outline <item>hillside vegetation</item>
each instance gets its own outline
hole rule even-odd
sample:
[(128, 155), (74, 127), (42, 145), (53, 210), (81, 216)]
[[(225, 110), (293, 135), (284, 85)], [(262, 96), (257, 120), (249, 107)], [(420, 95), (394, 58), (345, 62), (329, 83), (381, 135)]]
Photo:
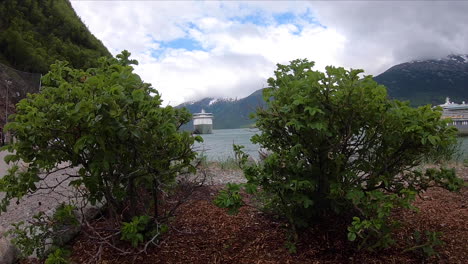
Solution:
[(57, 60), (67, 60), (74, 68), (87, 68), (95, 66), (98, 57), (112, 56), (101, 41), (94, 37), (76, 14), (68, 0), (45, 0), (41, 1), (29, 0), (5, 0), (0, 2), (0, 62), (21, 71), (45, 73), (49, 70), (49, 66)]

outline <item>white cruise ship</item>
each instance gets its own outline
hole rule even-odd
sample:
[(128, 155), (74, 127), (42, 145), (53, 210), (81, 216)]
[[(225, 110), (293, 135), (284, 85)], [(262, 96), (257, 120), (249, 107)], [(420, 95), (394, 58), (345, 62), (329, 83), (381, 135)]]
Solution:
[(452, 123), (449, 124), (454, 126), (459, 130), (459, 134), (464, 135), (468, 135), (468, 105), (464, 101), (460, 104), (454, 103), (455, 102), (450, 102), (450, 100), (447, 96), (445, 103), (439, 106), (443, 108), (443, 113), (442, 117), (445, 118), (451, 118), (452, 122)]

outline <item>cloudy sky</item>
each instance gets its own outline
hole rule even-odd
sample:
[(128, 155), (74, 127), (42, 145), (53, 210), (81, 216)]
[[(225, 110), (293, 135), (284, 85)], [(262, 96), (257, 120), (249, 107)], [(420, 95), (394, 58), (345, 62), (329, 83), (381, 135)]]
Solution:
[(316, 62), (317, 69), (323, 70), (324, 66), (331, 65), (365, 69), (367, 74), (377, 75), (395, 64), (411, 60), (443, 57), (449, 54), (468, 53), (468, 1), (332, 1), (326, 2), (312, 1), (91, 1), (71, 0), (74, 9), (95, 36), (100, 39), (114, 56), (127, 48), (140, 63), (135, 70), (145, 81), (151, 83), (161, 93), (166, 104), (176, 105), (186, 101), (197, 100), (206, 97), (221, 97), (242, 98), (257, 90), (266, 86), (266, 79), (272, 75), (277, 63), (285, 64), (296, 58), (306, 58)]

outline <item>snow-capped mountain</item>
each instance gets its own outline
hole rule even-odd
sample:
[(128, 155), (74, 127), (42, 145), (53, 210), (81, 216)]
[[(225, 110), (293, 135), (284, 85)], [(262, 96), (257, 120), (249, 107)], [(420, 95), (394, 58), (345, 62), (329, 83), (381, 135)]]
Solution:
[[(262, 98), (262, 90), (258, 90), (252, 94), (242, 99), (220, 98), (206, 98), (196, 101), (186, 102), (176, 107), (178, 108), (185, 107), (192, 113), (199, 113), (203, 108), (206, 112), (213, 113), (214, 117), (213, 126), (214, 129), (224, 129), (233, 128), (248, 127), (254, 124), (254, 120), (250, 119), (249, 115), (257, 109), (255, 108), (264, 106), (265, 104)], [(184, 126), (185, 129), (192, 129), (192, 124), (190, 123)]]
[(415, 106), (427, 104), (440, 104), (444, 102), (446, 97), (450, 97), (454, 101), (468, 101), (468, 55), (450, 55), (441, 59), (420, 60), (399, 64), (392, 67), (383, 73), (375, 77), (376, 81), (386, 86), (390, 97), (402, 100), (410, 100), (411, 105)]

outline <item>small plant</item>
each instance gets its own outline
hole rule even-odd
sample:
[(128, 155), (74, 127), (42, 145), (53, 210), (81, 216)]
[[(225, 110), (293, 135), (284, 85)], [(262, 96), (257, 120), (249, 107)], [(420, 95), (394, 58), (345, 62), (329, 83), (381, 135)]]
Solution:
[(151, 219), (149, 216), (144, 215), (142, 216), (134, 216), (131, 222), (123, 222), (123, 224), (121, 230), (122, 234), (121, 239), (130, 242), (133, 247), (137, 247), (140, 243), (144, 241), (144, 231), (147, 230), (149, 224)]
[(285, 242), (285, 246), (289, 253), (293, 254), (297, 253), (297, 249), (296, 244), (294, 241), (289, 239)]
[(33, 216), (32, 224), (28, 225), (23, 221), (16, 223), (12, 224), (12, 229), (7, 234), (12, 236), (12, 242), (19, 250), (22, 257), (26, 257), (30, 255), (35, 254), (40, 258), (45, 257), (46, 242), (48, 230), (47, 225), (45, 225), (45, 218), (43, 212)]
[(240, 207), (244, 205), (241, 194), (240, 193), (241, 185), (237, 184), (228, 183), (226, 189), (220, 191), (217, 197), (215, 198), (214, 203), (217, 206), (221, 208), (227, 208), (229, 214), (236, 214), (238, 211)]
[(45, 260), (45, 264), (67, 264), (69, 263), (68, 259), (70, 255), (70, 251), (59, 248), (55, 250), (55, 251), (48, 255), (47, 259)]
[(22, 221), (11, 225), (14, 227), (7, 233), (13, 237), (12, 241), (20, 251), (23, 258), (35, 253), (40, 259), (46, 258), (48, 252), (47, 248), (50, 246), (57, 246), (63, 243), (61, 236), (64, 232), (67, 232), (70, 228), (74, 228), (80, 224), (74, 213), (75, 208), (73, 205), (65, 204), (61, 204), (52, 216), (46, 215), (43, 211), (33, 216), (32, 220), (27, 223)]
[(130, 242), (133, 247), (137, 248), (141, 242), (147, 241), (154, 242), (155, 239), (161, 235), (167, 232), (169, 228), (166, 224), (155, 223), (152, 218), (146, 215), (132, 217), (132, 222), (123, 222), (121, 229), (121, 240)]
[(426, 258), (429, 258), (434, 256), (439, 257), (439, 255), (436, 249), (438, 247), (444, 245), (444, 241), (440, 240), (441, 232), (426, 231), (422, 234), (420, 231), (416, 230), (410, 238), (409, 241), (410, 243), (416, 245), (403, 251), (405, 252), (412, 251)]
[(62, 203), (56, 210), (53, 216), (53, 219), (57, 222), (62, 224), (66, 224), (76, 226), (80, 225), (79, 224), (79, 222), (75, 215), (74, 211), (76, 208), (75, 206), (68, 204), (66, 204)]

